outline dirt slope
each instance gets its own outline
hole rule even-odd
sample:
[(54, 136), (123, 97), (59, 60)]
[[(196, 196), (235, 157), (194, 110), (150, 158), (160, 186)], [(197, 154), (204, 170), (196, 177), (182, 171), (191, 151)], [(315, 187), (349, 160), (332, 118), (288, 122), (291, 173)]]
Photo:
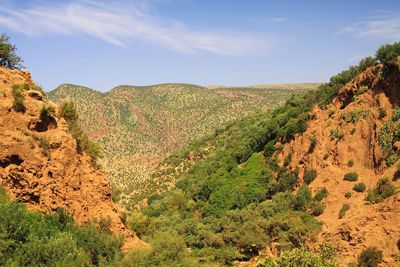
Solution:
[(38, 210), (46, 212), (51, 212), (61, 208), (73, 214), (74, 219), (80, 224), (103, 217), (110, 217), (112, 222), (111, 228), (115, 233), (124, 235), (129, 246), (140, 245), (140, 240), (134, 236), (121, 222), (116, 207), (112, 202), (110, 198), (111, 193), (107, 177), (103, 171), (96, 168), (87, 155), (77, 153), (75, 140), (68, 132), (66, 122), (63, 118), (54, 117), (48, 121), (43, 121), (40, 117), (40, 110), (43, 105), (52, 105), (58, 110), (57, 106), (45, 100), (41, 92), (34, 90), (26, 90), (21, 93), (24, 97), (25, 112), (16, 112), (13, 107), (12, 85), (26, 83), (33, 85), (29, 72), (0, 68), (0, 185), (5, 188), (10, 196), (24, 202), (32, 210)]
[[(378, 180), (383, 177), (387, 177), (399, 187), (400, 183), (396, 176), (396, 163), (391, 167), (387, 166), (386, 156), (378, 142), (378, 133), (384, 123), (392, 118), (393, 107), (400, 105), (400, 73), (399, 68), (392, 68), (385, 78), (381, 78), (381, 65), (370, 68), (339, 90), (332, 103), (324, 109), (315, 107), (311, 114), (316, 117), (309, 122), (308, 130), (285, 146), (279, 157), (282, 162), (287, 156), (291, 154), (291, 161), (289, 166), (293, 171), (297, 166), (302, 174), (305, 170), (316, 169), (317, 177), (309, 186), (315, 192), (322, 187), (326, 187), (330, 193), (324, 201), (326, 208), (323, 214), (319, 218), (324, 222), (323, 231), (320, 237), (320, 242), (327, 241), (334, 243), (338, 247), (340, 263), (343, 264), (355, 261), (362, 250), (368, 246), (375, 246), (383, 250), (384, 258), (383, 266), (395, 266), (395, 260), (400, 257), (399, 247), (400, 233), (400, 194), (393, 196), (377, 204), (369, 204), (364, 200), (368, 192), (358, 193), (352, 190), (355, 182), (343, 181), (344, 174), (348, 172), (355, 172), (359, 175), (358, 182), (366, 183), (367, 189), (374, 188)], [(337, 217), (343, 204), (350, 204), (350, 209), (341, 220)], [(314, 149), (310, 149), (311, 143), (310, 136), (316, 136), (317, 143)], [(345, 192), (351, 192), (351, 198), (345, 198)], [(353, 161), (354, 165), (350, 167), (349, 161)], [(386, 112), (386, 116), (378, 114)], [(358, 114), (358, 119), (352, 120)]]

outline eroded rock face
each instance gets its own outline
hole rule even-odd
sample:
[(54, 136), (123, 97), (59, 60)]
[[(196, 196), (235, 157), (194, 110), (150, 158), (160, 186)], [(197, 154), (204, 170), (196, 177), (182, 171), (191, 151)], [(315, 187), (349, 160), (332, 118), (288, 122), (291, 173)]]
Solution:
[(40, 116), (40, 110), (43, 105), (52, 105), (58, 109), (53, 103), (45, 102), (40, 92), (26, 91), (22, 92), (26, 109), (24, 113), (15, 111), (11, 108), (13, 100), (12, 95), (12, 84), (33, 83), (29, 72), (4, 69), (0, 67), (0, 185), (6, 189), (10, 197), (18, 199), (27, 204), (28, 208), (49, 213), (61, 208), (71, 213), (76, 221), (80, 224), (103, 217), (110, 217), (112, 221), (111, 229), (116, 233), (124, 235), (131, 246), (140, 245), (141, 241), (133, 235), (122, 223), (118, 214), (117, 208), (110, 199), (111, 193), (107, 177), (104, 172), (96, 167), (88, 156), (77, 153), (76, 141), (69, 133), (64, 119), (51, 116), (45, 121)]
[[(366, 204), (365, 199), (367, 192), (359, 193), (353, 191), (354, 182), (343, 181), (344, 174), (348, 172), (356, 172), (359, 176), (358, 181), (366, 184), (367, 188), (374, 188), (378, 180), (383, 177), (387, 177), (400, 187), (400, 179), (396, 179), (396, 166), (388, 167), (385, 160), (386, 156), (378, 142), (378, 133), (384, 123), (392, 117), (393, 108), (400, 105), (400, 69), (392, 69), (389, 76), (382, 80), (379, 76), (379, 65), (370, 68), (340, 89), (332, 103), (324, 109), (315, 107), (311, 113), (316, 118), (309, 122), (307, 131), (302, 135), (297, 137), (284, 147), (283, 151), (276, 153), (282, 164), (287, 155), (291, 155), (291, 161), (288, 168), (292, 170), (298, 168), (301, 175), (307, 170), (313, 169), (317, 171), (317, 178), (309, 185), (314, 193), (323, 187), (327, 188), (329, 195), (323, 202), (326, 208), (323, 214), (319, 217), (323, 222), (323, 231), (320, 236), (320, 242), (328, 241), (337, 246), (340, 256), (340, 261), (343, 265), (356, 260), (359, 254), (368, 246), (374, 246), (383, 251), (384, 257), (384, 266), (393, 266), (400, 253), (397, 243), (400, 238), (400, 195), (395, 195), (378, 204)], [(354, 111), (365, 112), (355, 121), (346, 121), (345, 116)], [(343, 204), (350, 204), (350, 209), (342, 219), (337, 218)], [(310, 149), (311, 141), (314, 137), (317, 141), (315, 147)], [(332, 131), (343, 133), (341, 138), (336, 138)], [(387, 115), (381, 119), (379, 110), (385, 110)], [(358, 89), (364, 86), (369, 89), (359, 94)], [(345, 192), (353, 192), (350, 199), (345, 198)]]

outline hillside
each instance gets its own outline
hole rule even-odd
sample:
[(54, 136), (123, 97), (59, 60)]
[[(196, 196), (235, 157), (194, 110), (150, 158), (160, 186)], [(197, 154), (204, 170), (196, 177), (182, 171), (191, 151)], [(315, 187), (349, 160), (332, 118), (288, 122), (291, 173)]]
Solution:
[[(198, 265), (217, 264), (228, 265), (243, 261), (249, 266), (376, 266), (397, 266), (400, 258), (399, 191), (399, 165), (400, 75), (400, 50), (394, 45), (379, 48), (376, 58), (365, 58), (357, 65), (332, 77), (329, 83), (321, 85), (317, 90), (291, 98), (286, 103), (269, 114), (258, 114), (230, 124), (164, 160), (156, 174), (170, 182), (170, 191), (148, 197), (149, 205), (140, 212), (131, 213), (127, 221), (140, 237), (152, 244), (156, 242), (158, 234), (169, 232), (177, 243), (182, 242), (181, 249), (190, 248), (190, 253), (182, 253), (177, 262), (196, 261)], [(145, 255), (136, 253), (131, 255), (132, 259)], [(147, 266), (153, 266), (149, 258)]]
[[(143, 244), (122, 222), (116, 206), (111, 199), (111, 192), (105, 172), (97, 167), (93, 160), (86, 152), (79, 149), (82, 145), (72, 136), (69, 124), (61, 115), (60, 108), (53, 103), (45, 100), (45, 96), (41, 88), (34, 84), (28, 71), (22, 71), (0, 68), (0, 184), (12, 200), (16, 199), (27, 206), (30, 211), (39, 211), (48, 214), (52, 214), (60, 212), (70, 214), (75, 222), (80, 225), (97, 222), (103, 220), (108, 221), (108, 226), (111, 232), (125, 238), (125, 244), (126, 248)], [(3, 209), (8, 205), (2, 191), (1, 196), (1, 212), (7, 212)], [(8, 245), (16, 249), (14, 245), (7, 243), (5, 238), (0, 250), (2, 254)], [(0, 223), (0, 232), (2, 233), (4, 225)], [(6, 223), (14, 223), (5, 217)], [(22, 216), (19, 221), (24, 224)], [(18, 234), (23, 235), (23, 231)]]
[(212, 89), (188, 84), (164, 84), (144, 87), (124, 86), (119, 86), (104, 94), (88, 88), (65, 84), (52, 91), (48, 94), (50, 99), (59, 103), (68, 98), (74, 101), (80, 117), (80, 121), (86, 132), (102, 144), (104, 151), (104, 159), (102, 163), (110, 176), (114, 199), (125, 206), (131, 208), (148, 195), (158, 189), (152, 178), (154, 168), (168, 155), (192, 141), (209, 133), (227, 122), (253, 114), (267, 111), (281, 104), (292, 95), (300, 93), (317, 86), (316, 84), (287, 85), (276, 89), (277, 85), (264, 88), (216, 88)]

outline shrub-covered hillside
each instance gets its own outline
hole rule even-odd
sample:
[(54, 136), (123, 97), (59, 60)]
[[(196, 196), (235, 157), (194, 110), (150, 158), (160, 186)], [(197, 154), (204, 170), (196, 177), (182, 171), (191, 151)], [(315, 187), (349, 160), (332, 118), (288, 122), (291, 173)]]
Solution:
[[(177, 184), (172, 190), (159, 195), (151, 196), (148, 201), (149, 205), (140, 212), (134, 212), (128, 218), (128, 222), (140, 237), (152, 243), (161, 235), (167, 234), (176, 238), (181, 247), (182, 253), (178, 259), (170, 258), (168, 264), (178, 264), (190, 259), (202, 263), (231, 264), (235, 261), (248, 260), (260, 253), (268, 256), (277, 255), (279, 251), (289, 251), (280, 258), (264, 258), (262, 266), (290, 266), (283, 263), (291, 262), (291, 266), (335, 266), (333, 245), (322, 244), (319, 255), (309, 253), (304, 247), (314, 247), (324, 223), (318, 220), (325, 208), (324, 199), (329, 197), (330, 188), (310, 189), (309, 185), (317, 178), (317, 172), (311, 169), (304, 171), (291, 164), (291, 154), (281, 159), (282, 152), (287, 145), (308, 130), (309, 123), (316, 118), (312, 111), (316, 106), (326, 111), (333, 99), (340, 98), (339, 89), (379, 61), (386, 64), (375, 67), (380, 70), (380, 79), (385, 82), (385, 70), (400, 67), (391, 61), (383, 61), (379, 56), (383, 49), (389, 49), (385, 46), (377, 51), (378, 58), (364, 58), (357, 66), (353, 66), (331, 78), (329, 83), (321, 85), (317, 90), (292, 97), (286, 103), (269, 114), (259, 114), (231, 124), (170, 157), (164, 161), (159, 170), (158, 175), (167, 179), (166, 183)], [(309, 136), (308, 145), (301, 144), (308, 154), (319, 146), (316, 136)], [(332, 140), (343, 138), (344, 133), (339, 128), (331, 133)], [(149, 259), (148, 266), (156, 266)], [(150, 256), (152, 250), (143, 252)], [(132, 258), (141, 257), (136, 254), (132, 254)], [(398, 52), (392, 59), (397, 60)], [(356, 117), (365, 115), (356, 113)], [(351, 174), (351, 179), (357, 175)], [(183, 248), (189, 248), (190, 253)]]
[[(65, 84), (49, 93), (49, 98), (57, 102), (69, 98), (75, 103), (79, 116), (79, 122), (89, 134), (103, 145), (104, 151), (104, 167), (108, 171), (114, 191), (114, 200), (126, 206), (131, 206), (146, 197), (147, 193), (140, 190), (144, 187), (151, 187), (154, 183), (150, 178), (154, 167), (166, 156), (175, 150), (182, 147), (190, 141), (198, 138), (229, 121), (259, 112), (264, 112), (281, 104), (292, 95), (303, 92), (307, 89), (316, 87), (316, 84), (285, 85), (287, 88), (268, 86), (260, 88), (208, 88), (186, 84), (165, 84), (145, 87), (123, 86), (118, 87), (105, 94), (83, 87)], [(126, 203), (131, 198), (130, 204)]]

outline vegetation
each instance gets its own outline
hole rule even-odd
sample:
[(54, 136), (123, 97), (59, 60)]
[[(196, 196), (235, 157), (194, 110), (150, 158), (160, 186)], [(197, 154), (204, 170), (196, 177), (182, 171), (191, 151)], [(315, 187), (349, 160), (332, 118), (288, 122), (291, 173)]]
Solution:
[(22, 85), (13, 85), (12, 87), (13, 103), (13, 109), (18, 112), (25, 112), (26, 108), (24, 104), (24, 97), (22, 94), (23, 89), (24, 91), (24, 86)]
[(5, 193), (5, 190), (0, 189), (0, 231), (1, 235), (0, 258), (0, 266), (90, 266), (109, 265), (117, 260), (120, 254), (120, 250), (122, 243), (122, 239), (112, 235), (106, 227), (101, 228), (98, 223), (93, 223), (79, 227), (73, 223), (72, 218), (62, 210), (58, 210), (56, 214), (52, 215), (44, 215), (39, 213), (29, 212), (24, 205), (17, 202), (9, 200)]
[(345, 194), (344, 195), (346, 199), (347, 199), (351, 198), (352, 194), (351, 192), (345, 192)]
[(343, 204), (343, 205), (340, 211), (339, 212), (339, 219), (341, 219), (345, 216), (346, 212), (350, 209), (350, 205), (348, 204)]
[[(301, 249), (305, 242), (313, 238), (320, 229), (320, 223), (314, 218), (323, 212), (324, 207), (321, 202), (328, 192), (323, 189), (313, 198), (307, 184), (315, 178), (317, 172), (310, 170), (305, 183), (295, 193), (295, 188), (300, 186), (298, 169), (289, 169), (290, 154), (280, 163), (274, 153), (280, 153), (282, 145), (307, 130), (307, 121), (311, 119), (309, 112), (314, 105), (326, 106), (331, 100), (337, 90), (368, 66), (370, 61), (364, 59), (359, 65), (339, 74), (331, 79), (330, 83), (321, 86), (318, 90), (290, 98), (286, 103), (269, 114), (260, 114), (232, 123), (199, 141), (193, 143), (185, 149), (172, 155), (165, 160), (161, 174), (155, 178), (169, 177), (169, 182), (176, 182), (176, 187), (169, 191), (148, 198), (148, 206), (142, 209), (141, 213), (134, 212), (128, 216), (128, 224), (145, 240), (152, 243), (160, 233), (166, 232), (181, 236), (190, 252), (182, 255), (186, 261), (194, 261), (206, 263), (230, 264), (235, 260), (245, 260), (257, 255), (258, 251), (276, 241), (286, 250)], [(179, 166), (184, 166), (183, 171), (176, 171)], [(198, 159), (189, 160), (189, 155)]]
[(356, 183), (353, 188), (354, 191), (359, 192), (364, 192), (366, 189), (366, 185), (364, 183), (360, 182), (361, 183)]
[(54, 117), (56, 112), (55, 113), (55, 109), (54, 106), (49, 105), (47, 106), (43, 105), (40, 111), (40, 117), (42, 120), (46, 120), (51, 117)]
[(316, 170), (312, 169), (313, 170), (309, 170), (305, 171), (303, 179), (305, 184), (310, 184), (317, 176), (317, 174)]
[(1, 34), (0, 37), (0, 66), (12, 69), (21, 69), (22, 67), (22, 61), (21, 57), (17, 56), (16, 53), (16, 47), (9, 42), (9, 36), (5, 34)]
[(328, 196), (329, 193), (327, 189), (326, 188), (325, 186), (324, 188), (322, 188), (318, 191), (317, 192), (314, 197), (315, 200), (320, 201), (321, 201)]
[(358, 266), (361, 267), (377, 267), (382, 260), (383, 258), (383, 252), (375, 247), (368, 247), (364, 250), (363, 250), (358, 259)]
[(360, 95), (368, 91), (369, 90), (368, 87), (364, 86), (362, 86), (358, 88), (356, 92), (356, 95)]
[(48, 139), (45, 137), (40, 137), (39, 140), (39, 145), (42, 151), (42, 154), (45, 156), (49, 156), (49, 149), (50, 145)]
[(73, 102), (65, 101), (60, 106), (60, 115), (66, 120), (68, 124), (68, 128), (71, 134), (75, 139), (77, 143), (77, 148), (79, 153), (86, 152), (91, 158), (94, 161), (102, 157), (101, 149), (100, 145), (96, 142), (91, 140), (84, 131), (83, 131), (78, 123), (78, 114), (74, 106)]
[(376, 55), (377, 60), (381, 63), (387, 64), (388, 63), (399, 56), (400, 56), (400, 42), (396, 42), (392, 44), (387, 44), (382, 46), (377, 50)]
[[(234, 121), (258, 114), (256, 118), (248, 119), (255, 121), (264, 116), (274, 108), (282, 104), (290, 97), (317, 87), (317, 85), (307, 84), (293, 87), (293, 85), (240, 88), (208, 88), (187, 84), (164, 84), (140, 87), (136, 86), (120, 86), (105, 94), (83, 87), (66, 84), (49, 93), (49, 98), (56, 102), (61, 103), (66, 99), (71, 99), (79, 116), (78, 121), (84, 131), (95, 137), (102, 146), (104, 155), (104, 167), (108, 171), (113, 189), (120, 192), (119, 197), (120, 203), (129, 209), (150, 195), (165, 189), (164, 184), (158, 185), (158, 177), (153, 177), (156, 172), (154, 168), (167, 155), (205, 135), (212, 137), (214, 129), (238, 123)], [(202, 152), (196, 150), (195, 157), (202, 157)], [(238, 124), (237, 131), (243, 131)]]
[(335, 249), (331, 246), (325, 244), (321, 246), (319, 254), (315, 254), (303, 247), (294, 249), (289, 251), (285, 251), (281, 254), (279, 258), (270, 258), (262, 259), (257, 262), (257, 267), (269, 267), (292, 266), (314, 266), (335, 267), (339, 266), (335, 259), (336, 253)]
[(384, 119), (382, 118), (386, 117), (387, 113), (385, 109), (381, 108), (380, 108), (378, 114), (378, 118), (380, 119)]
[(309, 137), (310, 142), (309, 153), (312, 153), (314, 150), (317, 144), (317, 137), (314, 135), (313, 135)]
[(366, 200), (372, 203), (376, 203), (381, 201), (395, 194), (395, 187), (391, 181), (387, 178), (381, 178), (377, 183), (376, 188), (370, 189), (367, 196)]
[(367, 117), (371, 112), (370, 110), (366, 109), (354, 109), (350, 110), (343, 112), (341, 116), (341, 120), (345, 121), (347, 123), (356, 123), (359, 119), (363, 118), (362, 119), (368, 118)]
[(353, 160), (349, 160), (347, 165), (349, 166), (347, 167), (353, 167), (354, 165), (354, 161)]
[(358, 179), (358, 174), (354, 172), (348, 172), (350, 173), (346, 173), (344, 176), (344, 180), (347, 181), (357, 181)]

